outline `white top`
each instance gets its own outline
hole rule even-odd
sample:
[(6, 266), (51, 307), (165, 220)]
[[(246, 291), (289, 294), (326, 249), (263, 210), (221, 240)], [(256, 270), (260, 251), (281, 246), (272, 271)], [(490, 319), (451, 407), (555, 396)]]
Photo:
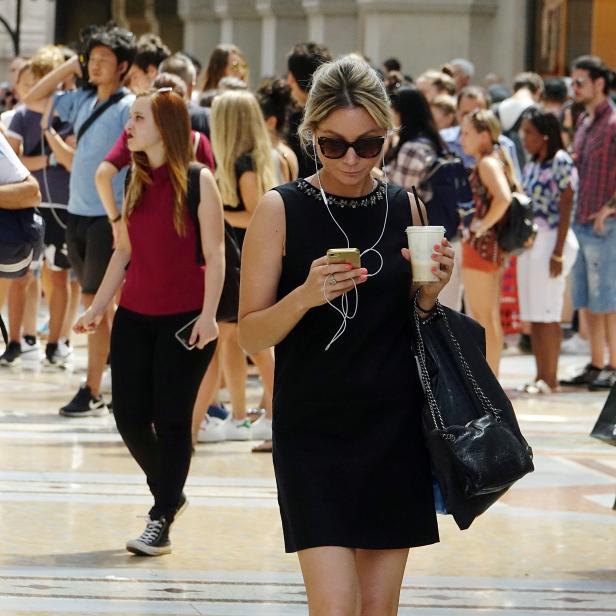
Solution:
[(29, 172), (20, 160), (2, 133), (0, 133), (0, 185), (4, 185), (8, 184), (21, 182), (29, 176)]

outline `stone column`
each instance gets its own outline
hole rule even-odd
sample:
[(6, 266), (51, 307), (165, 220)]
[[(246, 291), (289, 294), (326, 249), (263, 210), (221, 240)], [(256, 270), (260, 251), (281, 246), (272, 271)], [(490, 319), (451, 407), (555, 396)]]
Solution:
[(249, 65), (251, 87), (257, 87), (260, 76), (261, 37), (261, 19), (256, 10), (254, 0), (215, 0), (214, 5), (215, 14), (221, 19), (221, 26), (220, 43), (236, 44), (243, 52)]
[(306, 41), (307, 32), (305, 15), (299, 0), (256, 0), (256, 10), (262, 19), (261, 38), (261, 75), (285, 76), (287, 71), (286, 57), (295, 43)]
[(183, 41), (183, 49), (200, 59), (205, 69), (212, 51), (220, 41), (220, 20), (214, 9), (215, 0), (178, 0), (178, 13), (183, 23), (184, 28)]
[(356, 0), (302, 0), (302, 5), (308, 16), (308, 40), (326, 45), (334, 56), (361, 50), (361, 43), (358, 36), (359, 32), (358, 11)]
[[(364, 51), (376, 66), (389, 56), (397, 57), (401, 61), (404, 71), (415, 76), (429, 68), (436, 68), (454, 57), (465, 57), (476, 63), (490, 61), (492, 51), (491, 36), (499, 0), (417, 0), (357, 0), (360, 12), (360, 28)], [(514, 29), (517, 20), (510, 24), (510, 30)], [(506, 4), (508, 0), (499, 1)]]

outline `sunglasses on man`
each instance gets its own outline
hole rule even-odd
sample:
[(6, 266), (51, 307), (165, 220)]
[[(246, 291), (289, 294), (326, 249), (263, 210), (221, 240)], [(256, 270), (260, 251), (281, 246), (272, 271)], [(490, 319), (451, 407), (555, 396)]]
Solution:
[(382, 150), (385, 140), (384, 136), (362, 137), (353, 142), (349, 142), (340, 138), (319, 137), (317, 141), (324, 157), (331, 159), (339, 159), (345, 156), (349, 148), (353, 148), (358, 157), (365, 158), (373, 158), (379, 155)]

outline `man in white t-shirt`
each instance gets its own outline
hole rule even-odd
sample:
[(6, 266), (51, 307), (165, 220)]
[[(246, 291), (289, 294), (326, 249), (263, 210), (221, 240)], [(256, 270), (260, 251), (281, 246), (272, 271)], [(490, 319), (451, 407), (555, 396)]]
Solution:
[[(3, 264), (2, 244), (6, 244), (10, 238), (3, 238), (2, 233), (11, 228), (10, 221), (11, 216), (21, 216), (23, 210), (35, 207), (40, 203), (41, 197), (38, 184), (17, 156), (0, 130), (0, 278), (14, 277), (15, 264)], [(22, 275), (11, 282), (9, 290), (9, 339), (5, 350), (0, 359), (0, 365), (14, 365), (21, 355), (21, 327), (26, 296), (27, 277), (28, 271), (26, 266)]]

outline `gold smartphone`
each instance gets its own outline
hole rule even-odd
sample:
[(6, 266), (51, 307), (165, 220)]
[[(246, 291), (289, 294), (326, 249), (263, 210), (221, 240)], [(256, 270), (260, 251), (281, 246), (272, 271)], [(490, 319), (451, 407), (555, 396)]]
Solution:
[(333, 248), (327, 250), (327, 255), (328, 261), (340, 261), (351, 264), (356, 269), (361, 267), (360, 251), (356, 248)]

